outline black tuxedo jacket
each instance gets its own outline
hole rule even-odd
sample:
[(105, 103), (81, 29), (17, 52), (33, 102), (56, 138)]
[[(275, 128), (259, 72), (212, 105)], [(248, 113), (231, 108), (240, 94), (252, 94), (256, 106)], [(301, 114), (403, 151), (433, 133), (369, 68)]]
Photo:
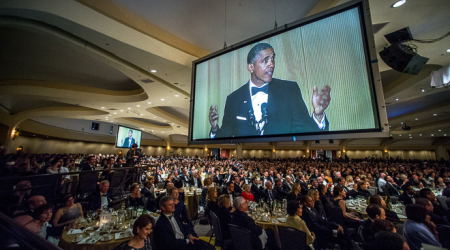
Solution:
[(262, 192), (263, 190), (261, 186), (259, 188), (254, 184), (252, 184), (251, 187), (251, 192), (252, 192), (254, 196), (255, 202), (259, 202), (260, 197), (261, 199)]
[(270, 181), (273, 185), (274, 184), (274, 180), (270, 175), (265, 181), (264, 176), (262, 176), (261, 178), (260, 176), (261, 185), (262, 185), (264, 186), (266, 181)]
[[(98, 190), (90, 195), (88, 199), (89, 201), (88, 206), (88, 210), (94, 210), (101, 209), (101, 198), (100, 193)], [(107, 193), (108, 207), (112, 207), (112, 200), (109, 193)]]
[(333, 222), (329, 222), (320, 218), (319, 214), (315, 208), (311, 208), (312, 212), (305, 206), (304, 205), (301, 218), (304, 220), (309, 230), (312, 232), (319, 238), (322, 236), (326, 238), (329, 238), (333, 236), (333, 230), (338, 229), (339, 225)]
[(130, 143), (129, 137), (127, 137), (123, 139), (124, 141), (123, 145), (121, 146), (124, 147), (131, 148), (134, 143), (135, 143), (135, 139), (133, 138), (131, 138), (131, 142)]
[[(203, 187), (201, 182), (201, 178), (199, 177), (195, 178), (197, 179), (197, 184), (196, 188), (201, 188)], [(192, 176), (189, 180), (189, 184), (193, 186), (194, 186), (195, 182), (194, 181), (194, 177)]]
[(184, 239), (176, 239), (174, 230), (168, 218), (162, 213), (160, 217), (155, 224), (153, 232), (154, 232), (155, 244), (158, 249), (171, 250), (175, 250), (188, 249), (188, 244), (186, 240), (189, 234), (195, 234), (187, 229), (190, 227), (184, 227), (178, 215), (174, 214), (174, 218), (175, 218), (179, 228), (185, 237)]
[(245, 213), (237, 210), (236, 211), (232, 213), (232, 218), (231, 220), (232, 224), (242, 227), (250, 231), (252, 235), (253, 247), (253, 249), (262, 249), (262, 245), (261, 241), (258, 236), (262, 234), (262, 228), (257, 225), (256, 224), (254, 220)]
[(411, 198), (405, 193), (401, 194), (399, 197), (399, 201), (402, 201), (403, 202), (405, 206), (411, 204), (413, 204), (413, 202)]
[[(268, 85), (268, 100), (267, 105), (268, 121), (264, 128), (264, 135), (275, 134), (282, 134), (316, 132), (322, 131), (318, 127), (314, 120), (310, 115), (305, 104), (299, 87), (297, 82), (277, 79), (274, 77)], [(254, 126), (251, 126), (250, 122), (249, 111), (253, 111), (249, 86), (249, 81), (247, 83), (229, 95), (226, 101), (222, 123), (222, 127), (216, 132), (215, 138), (222, 137), (254, 136), (259, 135)], [(326, 126), (325, 130), (329, 130), (328, 121), (326, 121)]]
[(80, 170), (82, 171), (86, 171), (95, 170), (95, 164), (92, 168), (87, 162), (84, 162), (80, 164)]
[(284, 183), (283, 184), (283, 189), (286, 193), (287, 194), (291, 191), (293, 184), (289, 184), (286, 182)]
[(385, 187), (386, 195), (391, 196), (399, 196), (400, 194), (396, 187), (395, 187), (390, 183), (386, 183)]
[(286, 198), (289, 192), (287, 192), (284, 190), (282, 186), (281, 187), (279, 186), (275, 186), (274, 190), (277, 192), (278, 196), (278, 200), (282, 200)]
[(298, 179), (297, 183), (299, 183), (301, 187), (301, 194), (303, 195), (307, 195), (308, 193), (308, 187), (306, 183), (300, 180), (300, 182)]
[[(280, 196), (276, 190), (274, 189), (272, 189), (272, 193), (274, 201), (275, 200), (280, 200)], [(263, 192), (264, 196), (268, 202), (269, 198), (270, 200), (268, 189), (264, 189)]]

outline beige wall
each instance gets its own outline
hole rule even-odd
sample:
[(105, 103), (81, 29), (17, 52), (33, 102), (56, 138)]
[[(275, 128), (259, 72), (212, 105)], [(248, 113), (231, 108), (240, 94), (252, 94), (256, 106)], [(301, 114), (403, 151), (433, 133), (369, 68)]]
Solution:
[[(435, 151), (424, 150), (420, 151), (416, 150), (392, 150), (388, 151), (388, 156), (394, 158), (399, 157), (403, 159), (412, 159), (431, 160), (435, 160)], [(382, 158), (382, 151), (380, 150), (347, 150), (346, 153), (349, 158), (360, 158), (371, 157), (375, 156), (378, 158)]]

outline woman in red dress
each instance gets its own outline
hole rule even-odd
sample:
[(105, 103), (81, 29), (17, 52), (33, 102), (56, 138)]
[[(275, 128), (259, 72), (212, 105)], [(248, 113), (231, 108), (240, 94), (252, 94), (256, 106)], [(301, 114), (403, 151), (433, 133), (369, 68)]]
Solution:
[(255, 202), (254, 196), (253, 194), (250, 190), (251, 188), (249, 184), (244, 184), (243, 187), (242, 197), (246, 199), (247, 201), (251, 201)]

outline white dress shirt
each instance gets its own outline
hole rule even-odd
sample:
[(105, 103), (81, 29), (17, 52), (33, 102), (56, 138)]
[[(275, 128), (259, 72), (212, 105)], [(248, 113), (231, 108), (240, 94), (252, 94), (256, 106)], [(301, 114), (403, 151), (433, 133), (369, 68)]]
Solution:
[[(179, 227), (177, 222), (173, 215), (174, 214), (164, 214), (168, 219), (171, 224), (172, 224), (174, 231), (176, 239), (183, 239), (185, 238)], [(187, 241), (188, 242), (189, 242), (188, 238)]]
[[(103, 208), (103, 206), (108, 206), (109, 204), (108, 205), (108, 200), (105, 192), (105, 194), (104, 194), (100, 192), (101, 198), (101, 208)], [(104, 195), (106, 196), (103, 196)]]

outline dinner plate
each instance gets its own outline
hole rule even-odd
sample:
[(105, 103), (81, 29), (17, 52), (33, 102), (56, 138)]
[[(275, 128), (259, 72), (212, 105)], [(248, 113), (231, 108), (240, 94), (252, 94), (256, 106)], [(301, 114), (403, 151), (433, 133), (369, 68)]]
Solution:
[(78, 240), (75, 238), (74, 240), (73, 238), (71, 242), (77, 243), (83, 240), (85, 238), (80, 238), (82, 239)]
[(102, 242), (107, 242), (112, 240), (114, 238), (112, 237), (109, 238), (103, 237), (101, 239)]
[(401, 214), (397, 214), (398, 218), (401, 219), (407, 219), (407, 217)]

